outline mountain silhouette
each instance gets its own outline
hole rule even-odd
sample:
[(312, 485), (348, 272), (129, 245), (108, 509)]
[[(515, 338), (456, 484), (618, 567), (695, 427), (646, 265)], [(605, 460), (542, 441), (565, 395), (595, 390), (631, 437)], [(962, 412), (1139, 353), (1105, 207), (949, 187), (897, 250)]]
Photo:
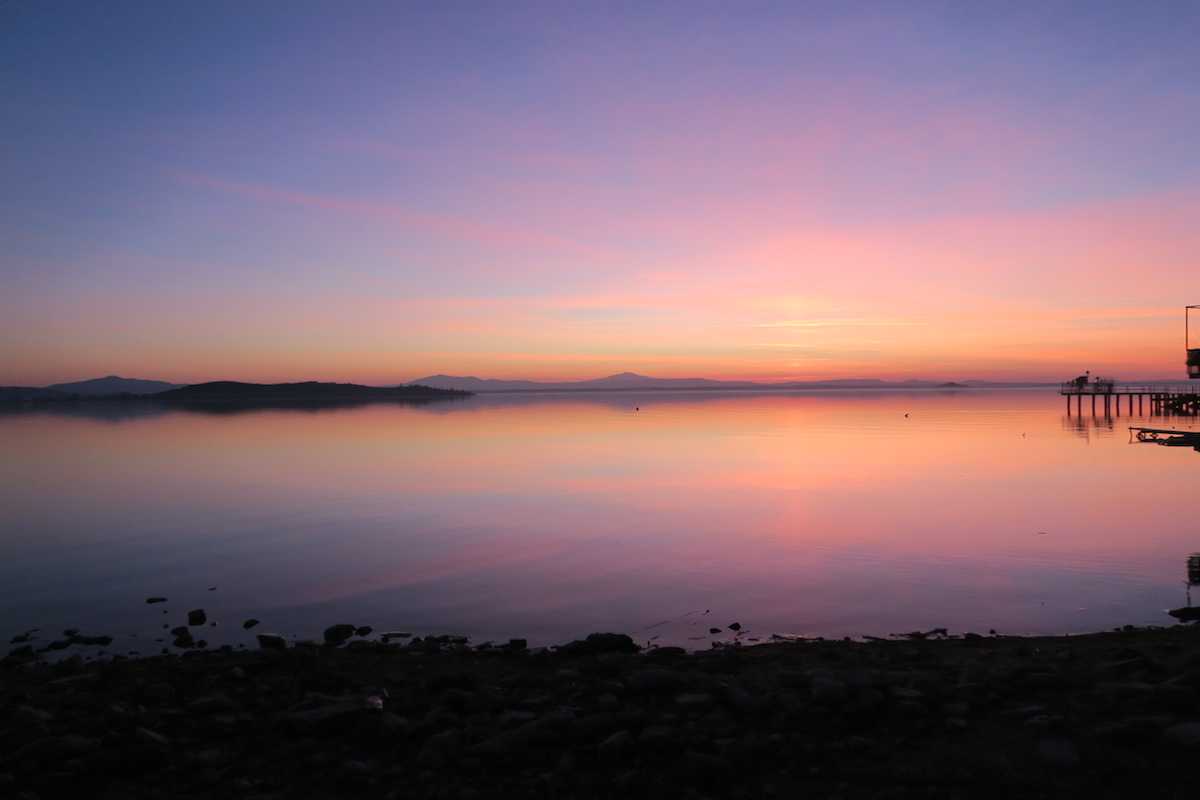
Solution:
[(106, 377), (76, 382), (51, 385), (47, 389), (68, 394), (89, 395), (152, 394), (179, 388), (183, 385), (153, 380), (132, 379), (111, 375)]

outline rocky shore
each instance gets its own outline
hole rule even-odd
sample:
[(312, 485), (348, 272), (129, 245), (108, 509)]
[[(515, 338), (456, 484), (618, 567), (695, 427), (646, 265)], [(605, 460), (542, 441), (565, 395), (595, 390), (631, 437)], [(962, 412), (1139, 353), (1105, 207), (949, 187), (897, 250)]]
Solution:
[(1046, 638), (913, 634), (886, 641), (793, 641), (688, 652), (672, 647), (640, 649), (625, 635), (600, 633), (557, 648), (528, 648), (520, 641), (476, 647), (448, 636), (386, 641), (355, 638), (353, 626), (333, 626), (322, 643), (289, 645), (279, 637), (263, 636), (257, 649), (222, 648), (154, 658), (87, 660), (77, 655), (51, 664), (28, 663), (21, 647), (0, 663), (0, 796), (32, 800), (48, 798), (450, 798), (544, 797), (947, 798), (1193, 798), (1200, 787), (1200, 635), (1192, 625)]

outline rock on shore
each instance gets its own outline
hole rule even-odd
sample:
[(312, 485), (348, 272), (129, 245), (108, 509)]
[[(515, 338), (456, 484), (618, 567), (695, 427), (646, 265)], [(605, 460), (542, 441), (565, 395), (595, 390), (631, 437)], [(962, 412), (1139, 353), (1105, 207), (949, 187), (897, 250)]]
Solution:
[(399, 643), (344, 639), (342, 630), (327, 632), (325, 644), (189, 652), (185, 656), (89, 662), (77, 657), (47, 666), (0, 662), (0, 795), (16, 798), (299, 798), (349, 795), (366, 798), (628, 797), (863, 798), (1193, 798), (1200, 778), (1200, 636), (1192, 626), (1051, 638), (976, 637), (920, 641), (786, 642), (688, 653), (676, 648), (639, 649), (625, 635), (601, 634), (558, 648), (529, 650), (523, 642), (475, 647), (447, 636)]

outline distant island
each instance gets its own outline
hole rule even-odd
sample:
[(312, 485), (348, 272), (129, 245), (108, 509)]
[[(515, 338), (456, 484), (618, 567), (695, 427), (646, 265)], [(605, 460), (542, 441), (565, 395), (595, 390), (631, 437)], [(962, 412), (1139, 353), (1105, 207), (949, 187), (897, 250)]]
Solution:
[(92, 396), (96, 395), (153, 394), (173, 389), (181, 388), (186, 384), (176, 384), (163, 381), (126, 378), (111, 375), (107, 377), (69, 383), (55, 384), (44, 388), (50, 390), (65, 393)]
[(156, 393), (152, 398), (159, 402), (234, 402), (238, 403), (257, 402), (355, 402), (379, 400), (420, 400), (461, 398), (471, 396), (471, 392), (463, 390), (438, 388), (420, 385), (407, 385), (395, 387), (376, 387), (354, 384), (326, 383), (313, 381), (296, 383), (264, 384), (219, 381), (198, 384)]
[(333, 403), (383, 401), (425, 401), (471, 397), (472, 391), (411, 384), (393, 387), (377, 387), (354, 384), (310, 381), (297, 383), (263, 384), (223, 381), (183, 385), (110, 376), (106, 378), (42, 388), (11, 386), (0, 387), (0, 402), (36, 402), (112, 400), (138, 401), (147, 400), (170, 403)]

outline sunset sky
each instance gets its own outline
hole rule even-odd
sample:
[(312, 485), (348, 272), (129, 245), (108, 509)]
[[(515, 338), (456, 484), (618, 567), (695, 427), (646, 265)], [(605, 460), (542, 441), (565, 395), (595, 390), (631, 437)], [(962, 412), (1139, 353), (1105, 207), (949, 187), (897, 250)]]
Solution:
[(588, 379), (627, 370), (649, 375), (776, 381), (830, 378), (1060, 380), (1089, 371), (1126, 380), (1184, 377), (1184, 305), (1200, 303), (1200, 2), (1032, 2), (613, 1), (77, 2), (6, 0), (0, 8), (0, 385), (38, 386), (110, 375), (181, 382), (330, 380), (389, 385), (436, 373), (542, 380)]

